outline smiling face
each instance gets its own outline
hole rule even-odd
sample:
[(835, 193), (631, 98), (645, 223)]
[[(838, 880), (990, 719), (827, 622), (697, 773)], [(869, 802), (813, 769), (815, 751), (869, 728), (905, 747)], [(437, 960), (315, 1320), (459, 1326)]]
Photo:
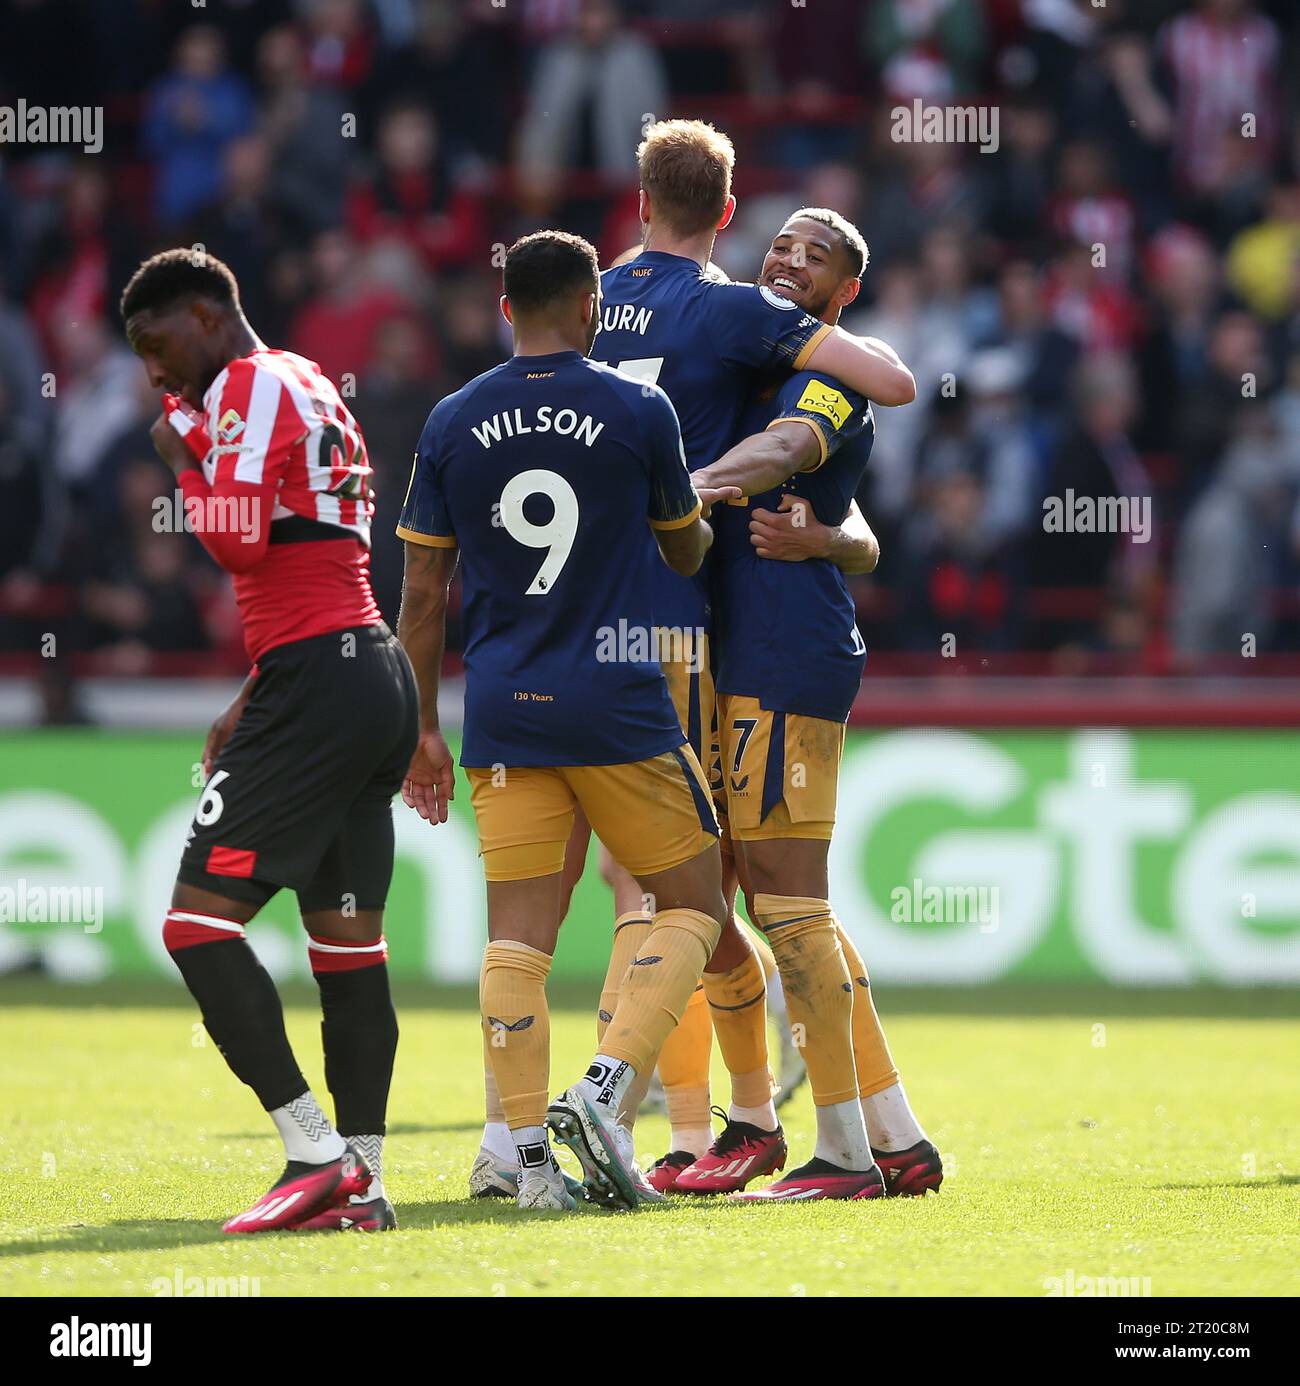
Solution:
[(796, 303), (808, 313), (832, 324), (836, 322), (842, 309), (856, 298), (861, 280), (851, 273), (846, 252), (836, 231), (819, 221), (805, 217), (794, 217), (785, 225), (774, 239), (763, 263), (759, 283)]
[(194, 407), (200, 408), (206, 391), (231, 356), (223, 345), (226, 335), (225, 311), (220, 306), (202, 298), (181, 299), (160, 310), (143, 310), (133, 315), (126, 324), (126, 334), (132, 350), (143, 360), (151, 387), (181, 396)]

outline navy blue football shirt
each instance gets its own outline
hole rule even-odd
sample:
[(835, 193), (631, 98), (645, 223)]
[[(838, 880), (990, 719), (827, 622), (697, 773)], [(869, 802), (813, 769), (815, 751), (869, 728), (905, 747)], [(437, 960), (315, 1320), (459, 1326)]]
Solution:
[(463, 571), (466, 689), (461, 764), (467, 767), (601, 765), (645, 760), (681, 746), (683, 735), (651, 643), (635, 634), (653, 626), (644, 559), (647, 525), (667, 529), (689, 524), (701, 507), (684, 461), (678, 418), (665, 392), (571, 352), (515, 358), (483, 374), (436, 405), (423, 429), (397, 533), (417, 543), (460, 547)]
[(759, 557), (752, 544), (748, 525), (754, 509), (777, 511), (785, 493), (807, 500), (816, 519), (829, 526), (841, 525), (864, 475), (874, 439), (874, 419), (867, 399), (824, 373), (798, 372), (760, 395), (745, 419), (744, 435), (760, 431), (783, 419), (801, 419), (817, 433), (820, 460), (815, 469), (798, 474), (766, 493), (715, 507), (710, 517), (715, 531), (714, 568), (716, 686), (719, 692), (757, 697), (762, 708), (845, 722), (860, 683), (866, 652), (855, 618), (855, 607), (843, 573), (828, 560), (783, 561)]
[[(601, 326), (593, 347), (593, 357), (664, 389), (678, 412), (689, 470), (694, 471), (716, 460), (737, 441), (744, 412), (764, 373), (780, 368), (799, 370), (831, 328), (769, 288), (733, 282), (687, 258), (648, 250), (635, 259), (601, 274)], [(693, 579), (681, 578), (659, 561), (649, 565), (658, 624), (686, 629), (707, 626), (708, 564)]]

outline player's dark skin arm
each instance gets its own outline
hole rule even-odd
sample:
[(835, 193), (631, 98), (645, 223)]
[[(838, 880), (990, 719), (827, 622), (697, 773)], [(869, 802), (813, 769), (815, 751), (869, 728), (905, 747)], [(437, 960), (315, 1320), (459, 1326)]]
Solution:
[(397, 635), (415, 671), (419, 693), (420, 737), (402, 788), (403, 801), (429, 823), (447, 822), (449, 801), (454, 797), (454, 773), (451, 753), (439, 728), (438, 697), (445, 640), (445, 623), (449, 585), (459, 556), (458, 548), (420, 544), (407, 540), (405, 548), (405, 569)]
[(716, 486), (697, 484), (695, 488), (701, 504), (700, 513), (693, 523), (677, 529), (652, 529), (664, 560), (674, 571), (684, 576), (691, 576), (698, 570), (713, 540), (713, 530), (706, 520), (714, 504), (740, 499), (742, 493), (737, 487), (728, 485)]
[(675, 529), (652, 529), (661, 554), (668, 566), (680, 575), (688, 577), (696, 573), (713, 541), (712, 527), (702, 518), (698, 517), (691, 524)]
[(733, 486), (739, 488), (742, 495), (760, 494), (782, 484), (798, 473), (816, 467), (822, 456), (818, 436), (813, 425), (797, 420), (782, 420), (763, 431), (744, 438), (719, 458), (693, 474), (695, 485), (710, 487)]
[(880, 405), (894, 407), (912, 403), (917, 395), (914, 377), (893, 348), (878, 338), (857, 337), (836, 325), (832, 332), (817, 345), (806, 363), (807, 368), (827, 372)]
[[(879, 545), (861, 513), (853, 507), (843, 526), (833, 528), (817, 522), (809, 506), (794, 497), (783, 497), (780, 516), (767, 510), (756, 510), (750, 522), (751, 540), (760, 556), (787, 561), (824, 558), (849, 575), (869, 573), (879, 561)], [(736, 486), (746, 495), (760, 494), (817, 465), (821, 457), (821, 443), (813, 425), (797, 419), (779, 421), (763, 432), (747, 436), (716, 461), (693, 474), (697, 486), (711, 487)]]

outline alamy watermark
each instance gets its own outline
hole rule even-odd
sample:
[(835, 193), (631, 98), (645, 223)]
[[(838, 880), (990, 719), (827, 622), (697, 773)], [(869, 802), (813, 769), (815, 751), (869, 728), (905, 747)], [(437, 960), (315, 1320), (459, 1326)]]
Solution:
[(169, 496), (157, 496), (152, 503), (152, 528), (157, 533), (209, 533), (238, 534), (242, 543), (255, 543), (261, 535), (261, 497), (246, 495), (220, 495), (215, 493), (187, 496), (178, 488)]
[(975, 885), (964, 886), (927, 884), (915, 877), (910, 884), (894, 887), (891, 891), (890, 919), (896, 923), (977, 924), (982, 934), (997, 931), (1000, 906), (1000, 890), (999, 886)]
[(0, 106), (0, 144), (80, 145), (86, 154), (97, 154), (103, 149), (103, 107), (53, 107), (30, 105), (21, 97), (15, 106)]
[(51, 1357), (130, 1358), (133, 1366), (148, 1366), (152, 1359), (151, 1345), (152, 1327), (151, 1323), (129, 1322), (107, 1323), (83, 1321), (76, 1315), (69, 1320), (56, 1322), (50, 1328), (50, 1353)]
[(664, 664), (682, 665), (691, 673), (701, 672), (705, 658), (706, 638), (704, 630), (698, 627), (655, 626), (651, 627), (631, 624), (621, 617), (616, 625), (598, 627), (596, 658), (599, 663), (626, 663), (641, 664), (654, 661)]
[(102, 886), (44, 886), (20, 878), (12, 885), (0, 885), (0, 924), (78, 924), (87, 933), (98, 933), (103, 929), (104, 911), (104, 891)]
[(171, 1276), (157, 1276), (150, 1281), (151, 1293), (156, 1297), (261, 1297), (260, 1278), (255, 1276), (186, 1276), (181, 1267), (176, 1267)]
[(996, 153), (1000, 146), (1000, 109), (996, 106), (944, 106), (926, 105), (919, 97), (908, 106), (896, 106), (891, 111), (891, 139), (897, 143), (976, 144), (982, 154)]
[(1147, 543), (1151, 537), (1151, 498), (1147, 496), (1122, 496), (1096, 497), (1076, 494), (1073, 488), (1067, 488), (1063, 496), (1048, 496), (1043, 501), (1043, 530), (1048, 533), (1128, 533), (1135, 543)]
[(1043, 1283), (1046, 1297), (1150, 1297), (1152, 1280), (1149, 1276), (1132, 1276), (1124, 1277), (1079, 1275), (1071, 1267), (1062, 1274), (1045, 1277)]

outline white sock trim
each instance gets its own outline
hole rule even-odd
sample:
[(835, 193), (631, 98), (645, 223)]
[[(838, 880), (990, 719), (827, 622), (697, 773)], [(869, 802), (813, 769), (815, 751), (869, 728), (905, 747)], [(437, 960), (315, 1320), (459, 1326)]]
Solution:
[(669, 1145), (670, 1151), (686, 1151), (699, 1158), (711, 1147), (714, 1138), (712, 1127), (706, 1126), (701, 1128), (672, 1128)]
[(902, 1084), (898, 1082), (879, 1092), (860, 1100), (872, 1147), (883, 1152), (906, 1150), (926, 1139), (925, 1133), (912, 1111)]
[(513, 1129), (510, 1133), (516, 1150), (516, 1157), (521, 1178), (534, 1175), (543, 1177), (555, 1187), (562, 1187), (563, 1180), (550, 1145), (548, 1132), (545, 1126), (527, 1126)]
[(220, 917), (174, 910), (168, 910), (166, 918), (173, 921), (192, 923), (223, 930), (240, 935), (244, 935), (244, 926), (238, 922)]
[(485, 1123), (480, 1147), (495, 1159), (517, 1165), (517, 1152), (512, 1134), (505, 1121)]
[(774, 1103), (770, 1101), (763, 1107), (746, 1107), (730, 1104), (728, 1111), (728, 1120), (748, 1124), (769, 1132), (775, 1131), (779, 1124)]
[(383, 1150), (384, 1136), (377, 1134), (349, 1135), (346, 1139), (358, 1152), (369, 1166), (372, 1176), (369, 1186), (362, 1194), (352, 1196), (350, 1202), (354, 1204), (365, 1203), (385, 1196), (382, 1179), (383, 1173)]
[(341, 1157), (347, 1149), (345, 1141), (325, 1115), (312, 1093), (308, 1091), (288, 1104), (272, 1110), (270, 1114), (281, 1136), (288, 1160), (314, 1164), (324, 1164)]
[(313, 938), (309, 937), (308, 942), (308, 948), (317, 952), (353, 955), (382, 952), (386, 947), (386, 940), (382, 935), (378, 942), (372, 945), (338, 945), (322, 943)]
[(844, 1102), (816, 1106), (817, 1135), (814, 1156), (846, 1170), (863, 1171), (870, 1169), (874, 1162), (869, 1143), (860, 1102), (856, 1098)]
[(636, 1076), (636, 1070), (626, 1061), (599, 1052), (581, 1081), (592, 1095), (601, 1111), (606, 1113), (611, 1124), (618, 1119), (623, 1098)]

